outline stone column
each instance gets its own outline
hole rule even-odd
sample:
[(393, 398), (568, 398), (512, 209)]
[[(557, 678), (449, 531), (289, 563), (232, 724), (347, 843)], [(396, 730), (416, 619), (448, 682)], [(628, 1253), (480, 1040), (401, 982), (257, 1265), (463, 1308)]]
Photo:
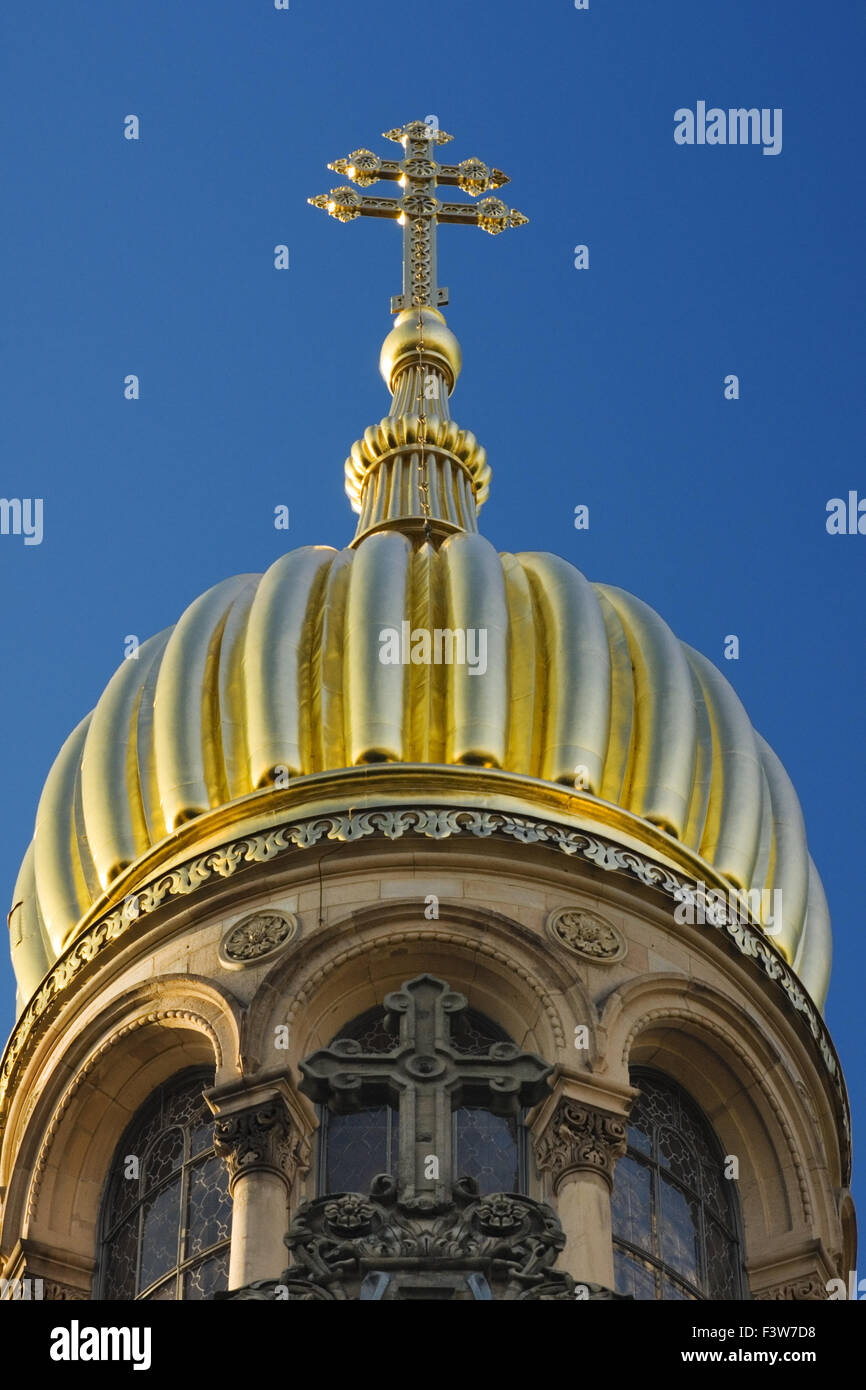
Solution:
[(288, 1254), (283, 1239), (289, 1227), (289, 1198), (295, 1175), (306, 1166), (309, 1143), (293, 1112), (290, 1087), (283, 1078), (268, 1083), (217, 1088), (206, 1095), (215, 1114), (214, 1147), (227, 1165), (233, 1205), (232, 1232), (228, 1288), (237, 1288), (263, 1278), (278, 1278), (288, 1263)]
[(578, 1283), (597, 1283), (609, 1289), (614, 1288), (610, 1201), (614, 1164), (625, 1151), (627, 1130), (625, 1117), (561, 1094), (545, 1118), (536, 1141), (536, 1156), (539, 1170), (551, 1173), (556, 1210), (567, 1241), (558, 1264), (570, 1273)]

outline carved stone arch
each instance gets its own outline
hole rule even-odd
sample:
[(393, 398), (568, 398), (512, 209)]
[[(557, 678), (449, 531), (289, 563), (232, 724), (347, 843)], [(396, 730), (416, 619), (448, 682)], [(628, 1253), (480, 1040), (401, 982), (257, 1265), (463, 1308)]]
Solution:
[(689, 1093), (713, 1127), (725, 1152), (739, 1158), (738, 1189), (750, 1259), (783, 1233), (805, 1234), (813, 1223), (813, 1194), (798, 1134), (802, 1132), (803, 1109), (778, 1054), (754, 1020), (744, 1013), (741, 1005), (709, 987), (674, 974), (643, 976), (621, 987), (609, 999), (601, 1022), (608, 1039), (608, 1064), (623, 1079), (634, 1065), (648, 1066), (671, 1077)]
[(161, 1083), (192, 1066), (213, 1067), (218, 1078), (229, 1079), (238, 1074), (239, 1010), (235, 1001), (208, 980), (185, 976), (148, 981), (123, 994), (66, 1041), (60, 1065), (53, 1069), (32, 1113), (15, 1166), (15, 1176), (4, 1215), (28, 1243), (91, 1267), (95, 1257), (100, 1205), (110, 1162), (121, 1136), (136, 1112)]
[(551, 1063), (564, 1059), (574, 1065), (569, 1049), (575, 1024), (590, 1025), (590, 1056), (594, 1056), (596, 1012), (578, 975), (579, 965), (569, 968), (554, 958), (537, 934), (501, 914), (465, 904), (442, 906), (439, 920), (419, 923), (418, 899), (366, 905), (302, 941), (270, 970), (250, 1005), (248, 1037), (249, 1061), (265, 1070), (273, 1066), (273, 1039), (276, 1027), (289, 1026), (289, 1058), (294, 1065), (310, 1051), (326, 1046), (343, 1025), (385, 999), (384, 995), (415, 974), (433, 972), (467, 995), (471, 1006), (498, 1023), (521, 1048), (537, 1052)]

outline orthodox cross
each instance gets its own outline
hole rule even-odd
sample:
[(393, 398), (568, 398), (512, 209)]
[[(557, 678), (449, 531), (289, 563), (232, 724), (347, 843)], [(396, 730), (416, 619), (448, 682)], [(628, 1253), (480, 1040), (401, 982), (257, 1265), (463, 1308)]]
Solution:
[(361, 216), (392, 218), (403, 226), (403, 292), (390, 300), (392, 313), (412, 307), (434, 307), (448, 303), (448, 290), (437, 285), (436, 223), (477, 225), (493, 235), (528, 222), (528, 218), (491, 195), (474, 204), (443, 202), (436, 198), (437, 188), (454, 185), (475, 198), (510, 181), (500, 170), (488, 168), (479, 158), (469, 158), (456, 165), (438, 164), (433, 157), (434, 148), (453, 139), (428, 118), (428, 122), (415, 121), (384, 133), (384, 137), (402, 145), (405, 158), (398, 160), (379, 159), (371, 150), (359, 149), (327, 166), (365, 189), (379, 180), (396, 181), (405, 192), (399, 198), (360, 195), (348, 184), (307, 200), (343, 223)]
[(399, 1200), (404, 1204), (421, 1200), (422, 1207), (444, 1207), (452, 1201), (452, 1110), (463, 1104), (480, 1105), (504, 1115), (516, 1115), (522, 1106), (535, 1104), (548, 1094), (547, 1079), (553, 1067), (511, 1043), (494, 1043), (485, 1054), (467, 1054), (456, 1049), (452, 1036), (452, 1019), (467, 1007), (467, 999), (441, 980), (426, 974), (404, 983), (402, 990), (388, 994), (384, 1002), (392, 1023), (399, 1019), (399, 1042), (387, 1053), (365, 1053), (357, 1040), (340, 1039), (301, 1062), (301, 1092), (340, 1114), (389, 1101), (398, 1105), (399, 1151), (397, 1179)]

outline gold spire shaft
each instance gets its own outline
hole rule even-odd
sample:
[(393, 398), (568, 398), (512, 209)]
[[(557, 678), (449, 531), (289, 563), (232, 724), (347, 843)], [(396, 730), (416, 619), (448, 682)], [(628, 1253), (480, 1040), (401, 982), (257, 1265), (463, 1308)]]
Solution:
[(404, 158), (386, 161), (364, 148), (328, 166), (365, 188), (381, 180), (397, 182), (403, 192), (400, 198), (357, 194), (349, 185), (307, 200), (343, 223), (364, 216), (395, 219), (403, 228), (403, 289), (390, 302), (397, 319), (381, 350), (380, 369), (392, 393), (391, 412), (356, 442), (346, 463), (346, 490), (360, 519), (353, 545), (375, 530), (398, 529), (418, 540), (437, 543), (450, 533), (477, 531), (477, 512), (488, 494), (490, 473), (485, 453), (470, 432), (460, 430), (450, 416), (448, 401), (461, 367), (460, 347), (436, 306), (448, 303), (448, 291), (437, 284), (437, 223), (476, 225), (493, 235), (529, 220), (491, 195), (474, 204), (445, 202), (436, 197), (440, 187), (455, 186), (475, 198), (508, 182), (508, 176), (472, 157), (456, 165), (438, 164), (433, 156), (436, 147), (453, 139), (430, 122), (413, 121), (384, 135), (402, 146)]

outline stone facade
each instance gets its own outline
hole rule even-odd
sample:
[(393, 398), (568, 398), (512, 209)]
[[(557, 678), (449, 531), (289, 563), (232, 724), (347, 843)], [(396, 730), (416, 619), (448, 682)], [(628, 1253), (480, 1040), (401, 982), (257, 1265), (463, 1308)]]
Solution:
[(99, 1216), (108, 1167), (126, 1124), (158, 1085), (194, 1063), (212, 1068), (217, 1150), (228, 1166), (234, 1201), (230, 1287), (279, 1278), (287, 1259), (283, 1237), (300, 1204), (316, 1198), (316, 1107), (299, 1088), (301, 1061), (328, 1045), (339, 1029), (416, 975), (434, 973), (552, 1069), (549, 1092), (530, 1112), (529, 1203), (550, 1203), (564, 1235), (555, 1270), (599, 1291), (614, 1287), (609, 1194), (634, 1094), (629, 1068), (646, 1064), (678, 1081), (707, 1116), (726, 1154), (737, 1156), (748, 1280), (754, 1298), (813, 1298), (854, 1266), (847, 1109), (838, 1066), (816, 1010), (795, 1007), (782, 965), (760, 960), (728, 931), (676, 924), (664, 864), (640, 876), (629, 864), (566, 853), (551, 838), (471, 834), (369, 834), (313, 842), (297, 852), (245, 863), (239, 873), (211, 875), (189, 892), (169, 895), (76, 964), (73, 985), (48, 999), (7, 1072), (0, 1169), (2, 1277), (44, 1279), (56, 1298), (91, 1298), (98, 1255)]

